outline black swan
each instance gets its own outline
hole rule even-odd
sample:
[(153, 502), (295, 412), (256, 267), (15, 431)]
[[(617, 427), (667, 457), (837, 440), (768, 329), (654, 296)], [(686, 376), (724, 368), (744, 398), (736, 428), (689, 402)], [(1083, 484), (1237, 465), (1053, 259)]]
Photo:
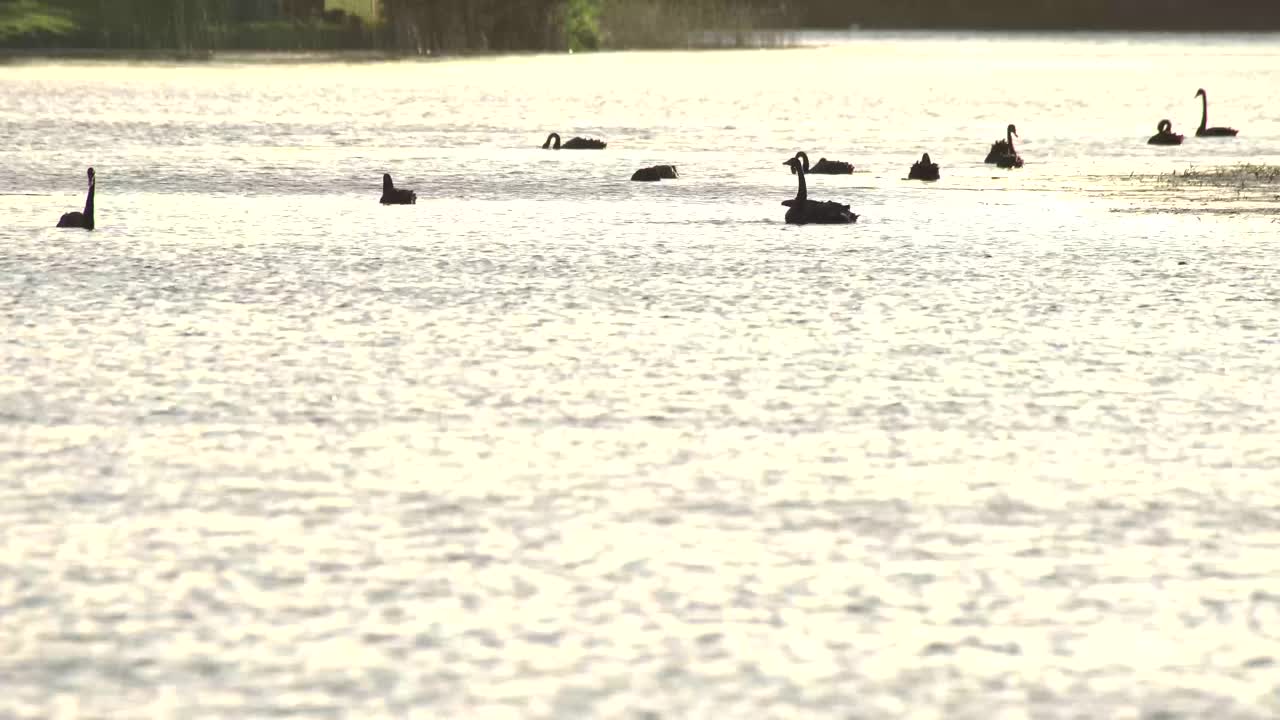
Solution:
[(542, 145), (542, 149), (604, 149), (608, 143), (597, 139), (574, 137), (562, 145), (560, 136), (557, 132), (553, 132), (548, 135), (546, 142)]
[(851, 212), (849, 205), (828, 201), (814, 201), (808, 199), (804, 168), (800, 159), (792, 158), (784, 163), (792, 168), (798, 178), (798, 193), (794, 199), (781, 203), (789, 208), (785, 216), (785, 222), (789, 224), (848, 224), (856, 222), (858, 215)]
[(635, 171), (631, 178), (632, 181), (657, 181), (663, 179), (678, 179), (678, 175), (676, 167), (672, 165), (657, 165), (651, 167), (645, 168)]
[[(1007, 129), (1006, 145), (1004, 153), (995, 157), (994, 162), (998, 168), (1007, 169), (1021, 168), (1024, 164), (1023, 159), (1017, 153), (1013, 141), (1013, 137), (1017, 136), (1016, 127), (1011, 123)], [(993, 143), (993, 152), (999, 143)], [(990, 154), (987, 162), (992, 162)]]
[(920, 161), (913, 163), (909, 173), (908, 179), (916, 180), (937, 181), (940, 177), (939, 168), (937, 164), (932, 162), (928, 153), (924, 153)]
[(1011, 137), (1017, 134), (1015, 125), (1011, 124), (1007, 127), (1007, 138), (993, 142), (984, 162), (990, 164), (997, 164), (999, 158), (1010, 153), (1013, 146)]
[(416, 192), (409, 190), (395, 187), (390, 175), (384, 173), (383, 178), (383, 192), (380, 201), (381, 204), (416, 204)]
[(1222, 127), (1206, 127), (1207, 123), (1207, 94), (1204, 89), (1198, 89), (1196, 96), (1202, 98), (1202, 120), (1196, 132), (1196, 137), (1234, 137), (1239, 133), (1235, 128)]
[[(806, 153), (802, 151), (797, 153), (796, 157), (802, 160), (804, 172), (808, 174), (851, 174), (854, 168), (850, 163), (839, 161), (830, 161), (822, 157), (817, 163), (810, 167), (809, 159)], [(793, 166), (791, 174), (797, 174), (797, 169)]]
[(91, 167), (87, 170), (88, 184), (88, 189), (83, 212), (69, 212), (62, 215), (56, 227), (61, 228), (80, 228), (88, 230), (94, 230), (94, 217), (93, 213), (95, 189), (95, 170)]
[(1158, 124), (1158, 132), (1149, 138), (1148, 144), (1153, 145), (1181, 145), (1184, 139), (1182, 134), (1173, 133), (1171, 121), (1167, 119), (1163, 119)]

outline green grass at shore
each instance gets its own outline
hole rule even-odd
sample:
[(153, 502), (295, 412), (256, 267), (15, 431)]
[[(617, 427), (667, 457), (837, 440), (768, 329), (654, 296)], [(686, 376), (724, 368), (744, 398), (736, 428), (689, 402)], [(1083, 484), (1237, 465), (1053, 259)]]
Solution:
[(63, 35), (76, 30), (77, 26), (64, 10), (50, 6), (39, 0), (12, 0), (8, 2), (0, 2), (0, 42), (13, 37), (49, 35)]

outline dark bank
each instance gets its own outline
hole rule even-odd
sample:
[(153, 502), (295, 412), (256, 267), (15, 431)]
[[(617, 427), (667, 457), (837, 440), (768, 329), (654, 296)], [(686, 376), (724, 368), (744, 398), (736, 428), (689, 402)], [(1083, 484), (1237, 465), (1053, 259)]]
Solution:
[(1262, 3), (1251, 0), (1220, 0), (1214, 4), (1185, 0), (972, 0), (964, 3), (953, 0), (114, 0), (0, 0), (0, 50), (74, 54), (95, 51), (175, 52), (192, 55), (220, 51), (371, 51), (402, 54), (587, 50), (639, 48), (678, 48), (698, 46), (709, 30), (718, 33), (715, 45), (763, 28), (821, 28), (1170, 31), (1185, 32), (1280, 30), (1280, 3)]

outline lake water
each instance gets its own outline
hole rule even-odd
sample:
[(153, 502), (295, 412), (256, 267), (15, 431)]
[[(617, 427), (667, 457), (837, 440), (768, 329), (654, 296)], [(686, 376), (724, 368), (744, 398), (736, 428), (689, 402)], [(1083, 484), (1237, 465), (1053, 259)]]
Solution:
[[(1280, 200), (1228, 189), (1191, 193), (1134, 177), (1247, 162), (1280, 164), (1280, 43), (1277, 37), (858, 35), (825, 46), (776, 51), (655, 52), (395, 62), (12, 63), (0, 77), (0, 718), (1113, 718), (1274, 718), (1280, 715)], [(811, 176), (810, 197), (847, 201), (862, 216), (855, 226), (785, 226), (780, 203), (797, 189), (782, 161), (798, 150), (855, 163), (853, 176)], [(95, 232), (53, 229), (61, 213), (81, 208), (87, 165), (98, 173)], [(1017, 123), (1025, 168), (1009, 173), (980, 162), (1008, 123)], [(1211, 123), (1240, 128), (1236, 140), (1196, 140), (1199, 86), (1209, 90)], [(605, 152), (539, 150), (550, 130), (607, 139)], [(379, 206), (381, 173), (418, 192), (417, 206)], [(636, 167), (675, 163), (682, 179), (654, 184), (627, 182)], [(921, 151), (943, 166), (938, 184), (902, 180)], [(1189, 136), (1181, 148), (1145, 145), (1161, 117)]]

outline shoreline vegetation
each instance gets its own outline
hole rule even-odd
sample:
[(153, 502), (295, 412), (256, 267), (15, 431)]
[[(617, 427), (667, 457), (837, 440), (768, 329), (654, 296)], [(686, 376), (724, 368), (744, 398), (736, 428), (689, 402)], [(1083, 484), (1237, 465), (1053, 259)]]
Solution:
[(1209, 6), (1192, 0), (1072, 0), (974, 0), (962, 4), (940, 0), (543, 0), (112, 0), (0, 0), (0, 56), (114, 57), (200, 59), (216, 54), (273, 52), (366, 54), (370, 57), (454, 55), (524, 52), (743, 47), (786, 47), (795, 44), (793, 32), (776, 28), (897, 30), (1264, 32), (1280, 30), (1280, 5), (1249, 0), (1221, 0)]

